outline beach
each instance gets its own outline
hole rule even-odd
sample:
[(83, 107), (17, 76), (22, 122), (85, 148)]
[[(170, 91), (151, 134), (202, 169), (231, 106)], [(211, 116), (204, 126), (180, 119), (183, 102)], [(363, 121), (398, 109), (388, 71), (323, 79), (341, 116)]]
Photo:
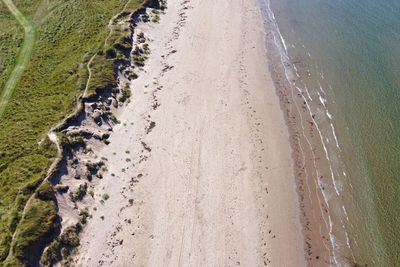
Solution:
[[(91, 140), (92, 155), (105, 160), (107, 169), (100, 179), (93, 180), (89, 189), (94, 193), (78, 204), (79, 208), (87, 208), (90, 216), (80, 235), (80, 245), (74, 258), (77, 266), (304, 266), (306, 262), (301, 212), (294, 171), (293, 153), (289, 139), (289, 131), (269, 69), (265, 49), (265, 32), (258, 3), (254, 1), (210, 1), (170, 0), (165, 14), (160, 15), (160, 23), (138, 23), (134, 32), (143, 32), (148, 40), (151, 53), (138, 78), (129, 84), (132, 95), (130, 103), (118, 109), (115, 114), (120, 123), (114, 126), (106, 144)], [(64, 229), (79, 220), (65, 195), (59, 194), (57, 199)], [(66, 173), (60, 178), (74, 188), (72, 174)]]

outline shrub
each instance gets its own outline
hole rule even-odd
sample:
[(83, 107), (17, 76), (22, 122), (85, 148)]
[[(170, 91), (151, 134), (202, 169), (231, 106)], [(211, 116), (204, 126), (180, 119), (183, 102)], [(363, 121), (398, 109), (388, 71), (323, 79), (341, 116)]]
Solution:
[(83, 210), (82, 211), (81, 209), (79, 214), (81, 217), (80, 223), (82, 224), (86, 224), (88, 216), (89, 217), (90, 217), (89, 213), (87, 208)]
[(106, 58), (109, 59), (116, 58), (117, 54), (115, 50), (112, 48), (110, 48), (106, 50)]
[(80, 244), (78, 234), (81, 230), (81, 225), (79, 224), (78, 226), (78, 224), (75, 226), (71, 226), (65, 229), (63, 233), (61, 234), (60, 239), (61, 243), (66, 246), (72, 247), (76, 247)]
[(160, 18), (158, 14), (154, 14), (156, 15), (152, 18), (152, 22), (157, 23), (159, 22)]
[(58, 239), (55, 239), (48, 247), (43, 254), (41, 260), (41, 264), (45, 266), (51, 266), (55, 263), (60, 260), (59, 249), (60, 243)]
[(39, 187), (36, 192), (36, 197), (42, 200), (46, 201), (48, 200), (52, 200), (54, 196), (54, 192), (50, 184), (46, 181), (44, 181)]
[(148, 44), (144, 44), (143, 47), (144, 54), (148, 54), (146, 55), (150, 54), (150, 49)]
[(129, 80), (134, 80), (138, 78), (138, 76), (135, 72), (131, 72), (128, 77)]
[(116, 115), (112, 114), (110, 116), (110, 120), (116, 124), (119, 124), (121, 122), (114, 116)]
[(80, 200), (86, 195), (87, 189), (87, 183), (83, 184), (81, 184), (78, 189), (73, 196), (73, 200), (76, 201), (76, 200)]
[(120, 102), (124, 102), (128, 99), (129, 99), (131, 95), (131, 92), (128, 88), (127, 90), (123, 89), (121, 90), (122, 92), (122, 94), (119, 99)]

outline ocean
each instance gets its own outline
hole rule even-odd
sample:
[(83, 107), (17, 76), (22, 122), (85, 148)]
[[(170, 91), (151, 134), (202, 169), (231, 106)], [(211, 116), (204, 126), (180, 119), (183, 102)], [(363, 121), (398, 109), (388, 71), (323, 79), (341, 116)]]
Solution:
[[(326, 158), (329, 166), (320, 166), (329, 170), (329, 182), (324, 182), (318, 174), (315, 179), (322, 196), (320, 205), (325, 205), (328, 209), (325, 222), (328, 230), (331, 245), (329, 264), (341, 266), (400, 266), (400, 0), (259, 0), (264, 19), (274, 31), (273, 36), (281, 62), (273, 62), (269, 64), (283, 64), (285, 75), (295, 92), (304, 98), (304, 104), (313, 119), (303, 124), (310, 123), (318, 132), (319, 144), (324, 146), (321, 155)], [(318, 161), (314, 160), (316, 168), (320, 167)]]

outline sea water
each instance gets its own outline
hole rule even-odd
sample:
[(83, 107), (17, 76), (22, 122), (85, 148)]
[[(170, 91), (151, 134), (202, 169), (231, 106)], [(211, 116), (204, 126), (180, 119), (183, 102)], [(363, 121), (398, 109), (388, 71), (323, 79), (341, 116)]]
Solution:
[(264, 16), (274, 20), (282, 48), (280, 53), (285, 53), (301, 81), (299, 88), (307, 100), (307, 106), (316, 117), (316, 123), (329, 159), (332, 177), (337, 196), (337, 204), (331, 214), (336, 214), (331, 239), (333, 243), (332, 265), (350, 266), (355, 263), (361, 266), (400, 266), (400, 0), (260, 0)]

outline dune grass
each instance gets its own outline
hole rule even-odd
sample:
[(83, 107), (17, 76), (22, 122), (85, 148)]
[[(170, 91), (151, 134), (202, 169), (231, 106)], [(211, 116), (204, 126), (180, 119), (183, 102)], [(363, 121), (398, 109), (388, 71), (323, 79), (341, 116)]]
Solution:
[(22, 75), (30, 60), (33, 50), (35, 42), (36, 36), (36, 30), (34, 24), (25, 16), (21, 13), (11, 0), (3, 0), (3, 2), (18, 22), (24, 29), (24, 40), (21, 49), (19, 50), (17, 58), (16, 58), (14, 67), (5, 84), (1, 92), (0, 97), (0, 119)]
[[(126, 45), (126, 31), (112, 28), (108, 24), (112, 17), (125, 8), (125, 12), (131, 12), (143, 5), (144, 0), (71, 0), (67, 1), (59, 0), (48, 1), (44, 0), (12, 0), (15, 5), (33, 24), (36, 30), (35, 42), (30, 59), (17, 84), (13, 94), (5, 108), (0, 121), (0, 265), (16, 266), (26, 262), (25, 250), (30, 248), (34, 242), (42, 237), (54, 226), (54, 203), (50, 200), (41, 198), (36, 195), (49, 167), (56, 155), (56, 147), (47, 138), (40, 146), (38, 143), (49, 129), (74, 109), (78, 98), (89, 84), (92, 91), (104, 88), (115, 82), (115, 60), (122, 56), (117, 53), (115, 57), (107, 57), (107, 50), (116, 48), (117, 42), (121, 45)], [(0, 33), (0, 55), (8, 55), (2, 59), (1, 68), (5, 70), (0, 77), (0, 84), (4, 84), (11, 74), (11, 69), (18, 61), (16, 54), (23, 49), (23, 29), (6, 9), (4, 2), (0, 6), (0, 29), (7, 29)], [(91, 76), (89, 81), (88, 64), (90, 60)], [(34, 198), (27, 207), (24, 206), (33, 195)], [(10, 248), (12, 257), (9, 256)], [(7, 262), (2, 262), (8, 257)]]
[(22, 45), (24, 36), (24, 29), (13, 16), (10, 12), (6, 5), (0, 0), (0, 95), (9, 76), (14, 67), (14, 63), (16, 59), (18, 51)]

